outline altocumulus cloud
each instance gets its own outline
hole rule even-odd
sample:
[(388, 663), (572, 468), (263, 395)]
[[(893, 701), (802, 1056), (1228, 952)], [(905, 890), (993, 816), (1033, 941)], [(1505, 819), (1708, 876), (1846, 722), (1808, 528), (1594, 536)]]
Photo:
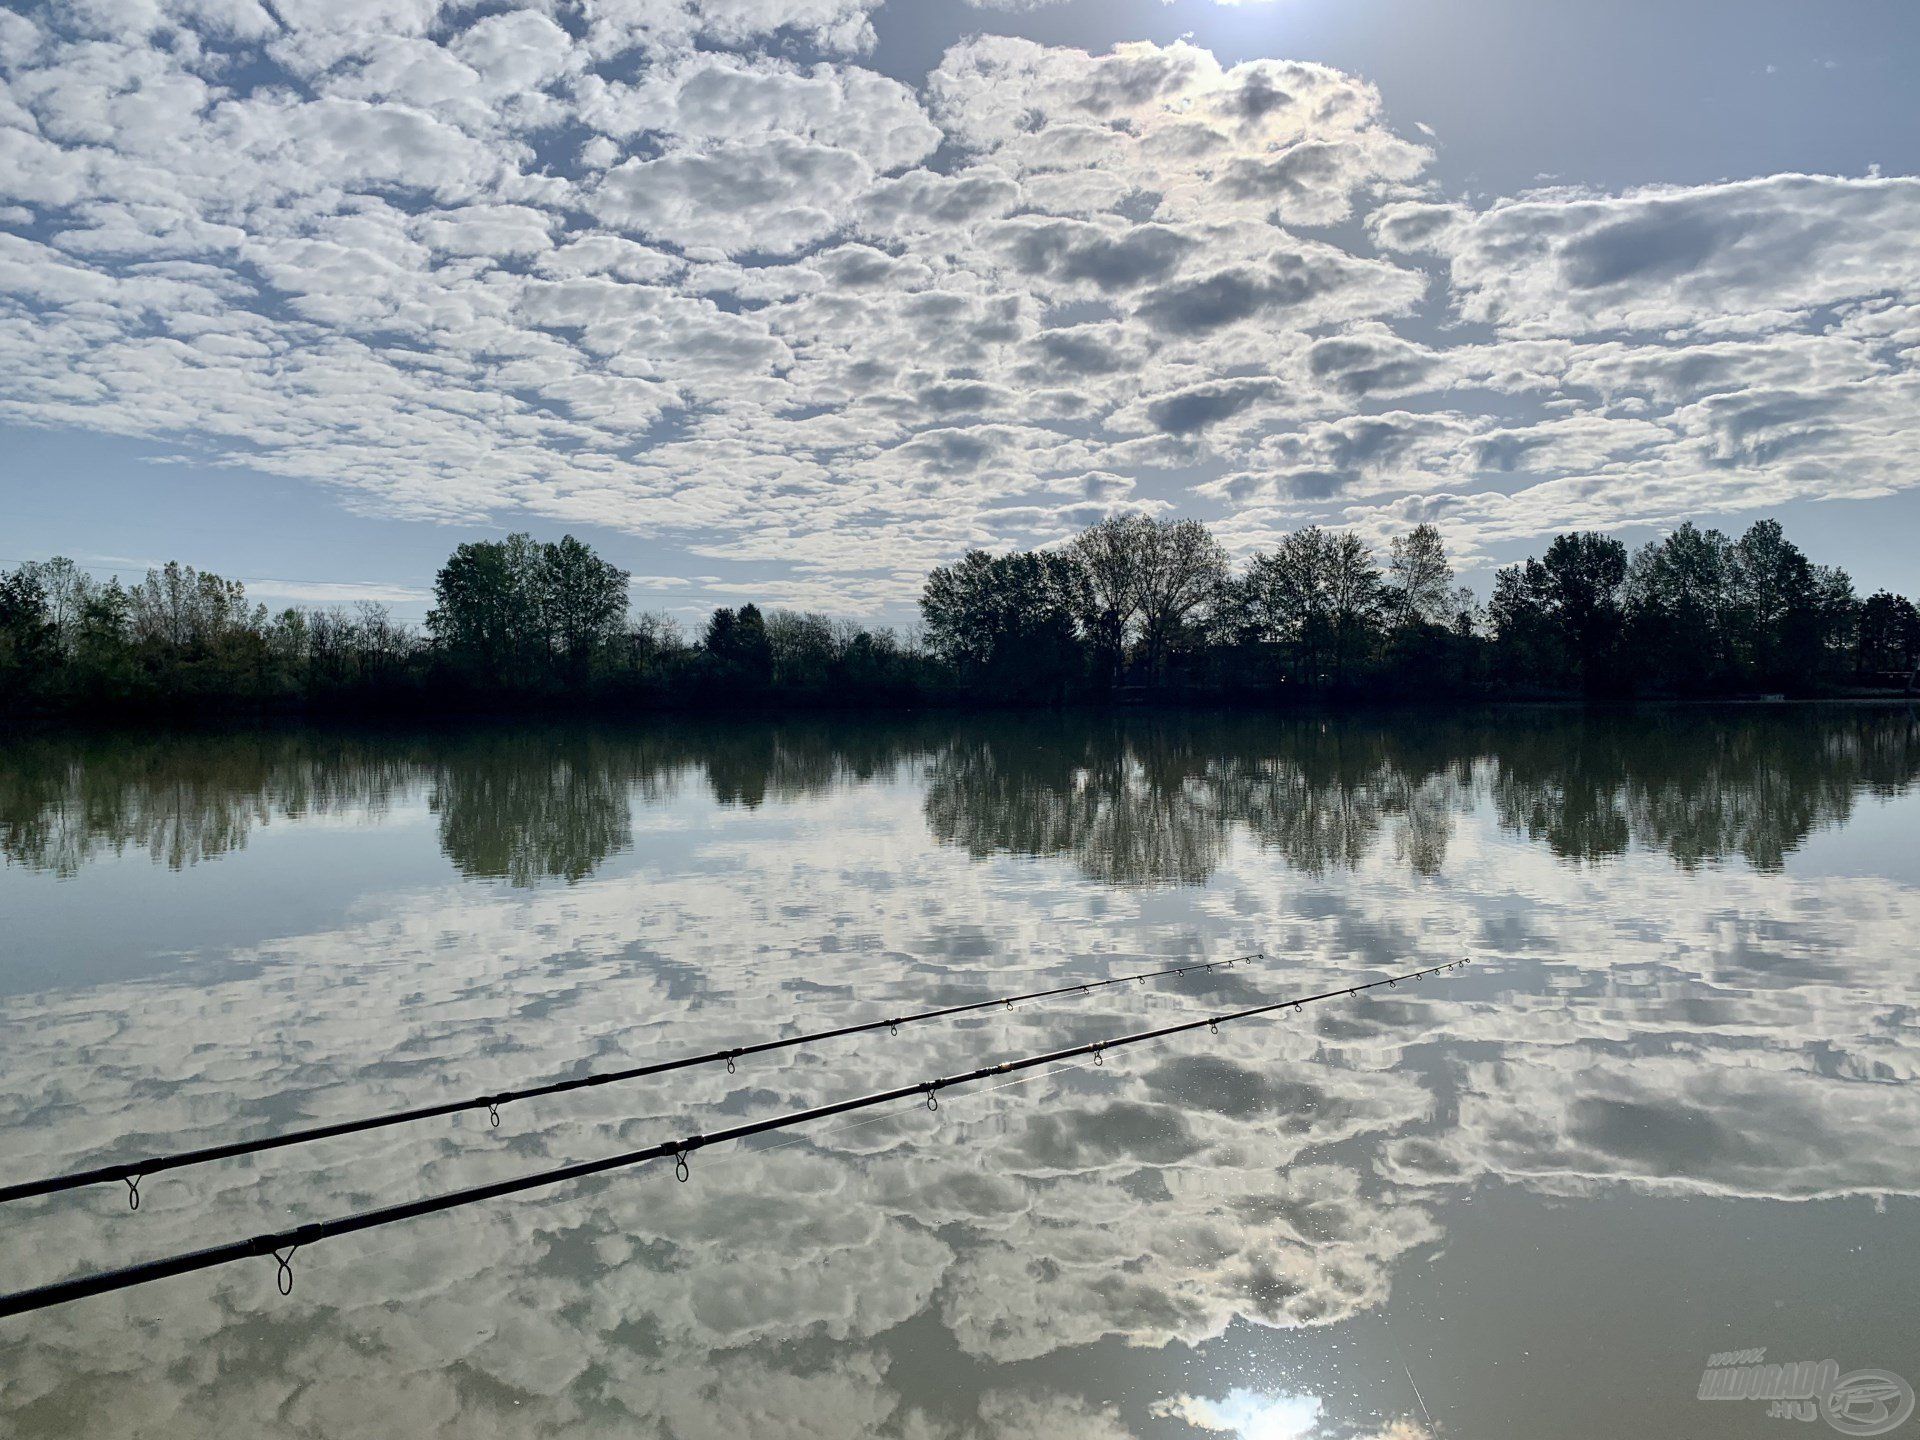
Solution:
[(688, 555), (750, 561), (772, 594), (851, 610), (901, 606), (922, 569), (970, 545), (1043, 544), (1118, 508), (1174, 509), (1207, 517), (1242, 551), (1311, 518), (1356, 524), (1377, 538), (1415, 518), (1441, 518), (1466, 553), (1567, 525), (1650, 523), (1809, 496), (1873, 496), (1911, 485), (1920, 315), (1920, 179), (1787, 175), (1613, 194), (1556, 189), (1466, 206), (1436, 192), (1426, 145), (1387, 126), (1375, 87), (1329, 67), (1276, 59), (1226, 66), (1194, 44), (1124, 44), (1101, 56), (988, 33), (955, 44), (926, 75), (879, 74), (868, 0), (558, 0), (481, 15), (430, 0), (371, 5), (298, 0), (91, 0), (0, 16), (0, 418), (141, 437), (332, 487), (357, 511), (461, 523), (534, 516), (663, 537)]

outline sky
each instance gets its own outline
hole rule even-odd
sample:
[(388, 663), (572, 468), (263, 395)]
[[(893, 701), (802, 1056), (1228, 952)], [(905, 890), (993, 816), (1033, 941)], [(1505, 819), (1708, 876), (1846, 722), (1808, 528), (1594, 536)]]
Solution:
[(1430, 520), (1475, 588), (1564, 529), (1606, 528), (1637, 544), (1688, 518), (1733, 531), (1775, 514), (1816, 560), (1847, 566), (1860, 589), (1916, 590), (1920, 434), (1920, 12), (1904, 2), (1542, 5), (1535, 0), (1088, 0), (970, 5), (914, 0), (550, 0), (522, 5), (421, 0), (71, 0), (0, 9), (0, 566), (63, 552), (105, 576), (178, 558), (241, 580), (268, 605), (373, 599), (422, 617), (436, 568), (461, 540), (575, 533), (632, 574), (634, 604), (687, 617), (742, 600), (906, 623), (926, 571), (969, 550), (1045, 546), (1124, 511), (1205, 519), (1238, 561), (1307, 523), (1354, 527), (1376, 548)]

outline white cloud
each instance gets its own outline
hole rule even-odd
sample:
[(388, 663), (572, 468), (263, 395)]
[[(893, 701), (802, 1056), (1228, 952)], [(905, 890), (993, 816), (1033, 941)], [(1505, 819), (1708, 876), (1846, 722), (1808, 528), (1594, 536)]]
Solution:
[[(0, 205), (16, 233), (0, 240), (0, 417), (190, 443), (234, 464), (333, 485), (356, 510), (467, 523), (532, 515), (625, 530), (755, 566), (764, 583), (854, 611), (904, 607), (923, 568), (1000, 535), (1051, 535), (1114, 497), (1058, 498), (1079, 475), (1166, 473), (1170, 506), (1217, 520), (1241, 548), (1309, 517), (1383, 527), (1419, 509), (1444, 516), (1461, 553), (1578, 524), (1644, 523), (1812, 495), (1881, 494), (1910, 485), (1917, 181), (1791, 176), (1607, 195), (1555, 190), (1471, 206), (1416, 189), (1429, 152), (1388, 125), (1374, 86), (1322, 65), (1262, 59), (1229, 66), (1191, 42), (1125, 44), (1104, 55), (986, 34), (954, 46), (928, 76), (885, 76), (859, 61), (872, 36), (863, 0), (582, 0), (473, 13), (431, 3), (258, 6), (209, 1), (0, 18)], [(1447, 437), (1378, 465), (1335, 437), (1392, 431)], [(1452, 308), (1485, 333), (1408, 328)], [(1378, 250), (1332, 228), (1365, 218)], [(790, 59), (796, 39), (828, 59)]]
[(1649, 188), (1617, 196), (1557, 191), (1495, 203), (1483, 211), (1389, 204), (1374, 219), (1375, 234), (1390, 247), (1433, 251), (1447, 261), (1460, 313), (1520, 333), (1578, 334), (1611, 329), (1654, 330), (1725, 323), (1730, 317), (1756, 316), (1759, 328), (1774, 328), (1770, 317), (1910, 289), (1920, 265), (1920, 178), (1847, 178), (1787, 174), (1715, 185)]

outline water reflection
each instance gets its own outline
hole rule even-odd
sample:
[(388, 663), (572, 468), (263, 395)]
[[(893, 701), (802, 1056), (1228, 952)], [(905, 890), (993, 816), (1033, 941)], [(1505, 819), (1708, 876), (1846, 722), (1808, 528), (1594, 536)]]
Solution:
[(146, 849), (155, 863), (178, 870), (243, 847), (252, 828), (278, 816), (293, 818), (351, 812), (377, 818), (416, 772), (403, 751), (336, 735), (272, 731), (175, 738), (134, 735), (63, 737), (14, 736), (0, 743), (0, 853), (10, 862), (68, 877), (90, 862), (131, 849)]
[(1503, 823), (1545, 843), (1559, 856), (1593, 861), (1619, 855), (1632, 843), (1663, 850), (1685, 868), (1737, 856), (1758, 869), (1773, 870), (1814, 831), (1845, 822), (1860, 794), (1891, 795), (1911, 786), (1920, 762), (1920, 731), (1910, 710), (1796, 709), (1707, 723), (1686, 712), (1646, 718), (1539, 725), (1507, 732), (1499, 746), (1495, 789)]
[(441, 849), (462, 874), (524, 885), (583, 879), (632, 843), (632, 813), (697, 782), (716, 803), (754, 808), (899, 775), (905, 765), (926, 766), (924, 816), (931, 835), (977, 858), (997, 854), (1070, 857), (1085, 876), (1118, 887), (1206, 884), (1237, 832), (1309, 875), (1354, 869), (1384, 843), (1416, 874), (1441, 872), (1457, 815), (1490, 793), (1502, 825), (1571, 860), (1606, 861), (1637, 847), (1661, 850), (1686, 868), (1733, 858), (1773, 871), (1814, 831), (1845, 823), (1859, 796), (1901, 793), (1920, 775), (1920, 723), (1911, 711), (1858, 707), (1764, 711), (1709, 720), (1689, 712), (1603, 718), (1556, 713), (1469, 719), (1412, 716), (1335, 722), (1271, 717), (1068, 718), (879, 724), (732, 724), (470, 730), (440, 736), (310, 733), (14, 741), (0, 751), (0, 851), (10, 863), (70, 876), (92, 860), (138, 848), (176, 870), (245, 846), (252, 829), (277, 817), (341, 814), (378, 818), (397, 798), (423, 791), (439, 823)]
[(523, 887), (551, 877), (571, 882), (586, 878), (611, 854), (628, 847), (632, 837), (629, 789), (635, 786), (658, 797), (657, 771), (636, 770), (618, 750), (589, 732), (563, 731), (539, 736), (501, 732), (459, 737), (431, 760), (430, 806), (437, 817), (440, 848), (465, 876), (505, 879)]
[[(1816, 830), (1861, 824), (1864, 796), (1906, 796), (1920, 750), (1910, 714), (1861, 709), (1716, 717), (968, 722), (847, 730), (825, 725), (183, 742), (181, 799), (167, 800), (161, 757), (118, 770), (133, 796), (106, 799), (113, 756), (47, 741), (6, 761), (7, 900), (71, 891), (55, 878), (153, 834), (158, 814), (220, 815), (183, 854), (226, 854), (265, 908), (312, 879), (312, 851), (279, 869), (255, 827), (417, 815), (399, 837), (460, 874), (357, 892), (332, 915), (153, 974), (0, 998), (0, 1130), (10, 1171), (352, 1113), (904, 1008), (1265, 944), (1280, 959), (1250, 969), (755, 1060), (739, 1068), (506, 1109), (505, 1121), (345, 1139), (314, 1155), (154, 1179), (133, 1222), (106, 1193), (0, 1216), (0, 1283), (9, 1286), (559, 1163), (1267, 994), (1356, 979), (1393, 960), (1475, 951), (1479, 965), (1444, 981), (951, 1100), (699, 1159), (692, 1182), (635, 1174), (316, 1247), (284, 1304), (264, 1262), (0, 1325), (0, 1429), (24, 1435), (893, 1435), (907, 1440), (1261, 1434), (1337, 1437), (1521, 1433), (1501, 1396), (1554, 1434), (1752, 1434), (1752, 1416), (1692, 1400), (1704, 1354), (1746, 1343), (1900, 1368), (1884, 1344), (1916, 1323), (1899, 1254), (1920, 1238), (1920, 1047), (1919, 892), (1883, 873), (1781, 866)], [(187, 888), (223, 867), (138, 867), (106, 879)], [(1448, 1277), (1432, 1309), (1417, 1302), (1427, 1275)]]

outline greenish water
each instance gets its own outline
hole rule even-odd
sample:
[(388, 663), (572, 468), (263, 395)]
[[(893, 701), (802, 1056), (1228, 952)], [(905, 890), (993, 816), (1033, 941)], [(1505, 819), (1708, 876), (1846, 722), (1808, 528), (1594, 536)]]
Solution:
[(0, 1208), (0, 1291), (553, 1165), (1148, 1025), (1472, 955), (1468, 971), (944, 1099), (704, 1154), (683, 1186), (661, 1165), (329, 1242), (302, 1252), (288, 1300), (265, 1259), (0, 1322), (0, 1434), (27, 1436), (704, 1436), (1105, 1437), (1736, 1436), (1803, 1432), (1759, 1403), (1695, 1399), (1709, 1354), (1738, 1349), (1920, 1377), (1920, 959), (1920, 723), (1910, 710), (1849, 707), (1578, 717), (1006, 719), (6, 739), (0, 754), (0, 1181), (969, 999), (1265, 948), (1256, 966), (818, 1046), (505, 1109), (366, 1135), (149, 1179), (137, 1215), (109, 1188)]

